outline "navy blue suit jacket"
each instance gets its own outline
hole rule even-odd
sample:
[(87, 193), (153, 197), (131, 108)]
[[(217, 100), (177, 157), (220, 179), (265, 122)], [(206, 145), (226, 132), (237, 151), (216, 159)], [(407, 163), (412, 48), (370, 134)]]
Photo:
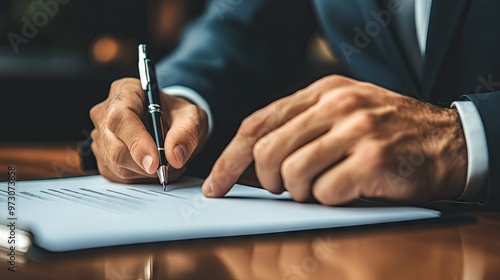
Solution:
[[(278, 89), (296, 90), (299, 85), (295, 83), (303, 72), (303, 60), (307, 42), (313, 32), (319, 32), (324, 36), (342, 64), (347, 68), (349, 76), (359, 80), (370, 82), (400, 93), (447, 108), (454, 100), (469, 99), (477, 106), (485, 128), (489, 152), (489, 171), (484, 202), (500, 204), (500, 91), (500, 42), (500, 0), (433, 0), (430, 18), (423, 75), (420, 79), (413, 71), (389, 20), (377, 17), (385, 11), (395, 12), (395, 2), (382, 0), (215, 0), (210, 3), (205, 14), (188, 27), (177, 50), (158, 65), (160, 86), (181, 85), (194, 89), (208, 101), (213, 112), (215, 124), (213, 138), (209, 144), (208, 157), (214, 160), (233, 135), (242, 119), (250, 113), (277, 98)], [(362, 41), (356, 28), (363, 31), (369, 40)]]

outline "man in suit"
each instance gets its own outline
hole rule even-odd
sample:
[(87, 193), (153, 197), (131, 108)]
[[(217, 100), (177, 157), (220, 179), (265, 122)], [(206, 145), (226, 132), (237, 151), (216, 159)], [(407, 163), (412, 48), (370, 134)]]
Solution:
[[(177, 50), (157, 67), (160, 83), (163, 89), (162, 102), (165, 118), (170, 125), (165, 144), (168, 162), (180, 171), (197, 148), (208, 139), (207, 148), (218, 147), (211, 139), (224, 143), (224, 137), (233, 132), (245, 117), (235, 136), (218, 159), (203, 185), (203, 192), (210, 197), (221, 197), (228, 191), (249, 164), (254, 162), (257, 177), (264, 188), (277, 193), (287, 190), (296, 201), (316, 200), (327, 205), (342, 204), (358, 197), (383, 198), (407, 202), (443, 199), (456, 199), (493, 205), (500, 201), (499, 151), (500, 131), (500, 72), (500, 2), (492, 0), (385, 0), (305, 1), (261, 0), (215, 0), (210, 3), (205, 14), (188, 28)], [(95, 125), (92, 148), (97, 158), (101, 174), (113, 181), (130, 182), (154, 176), (158, 162), (154, 143), (141, 121), (143, 94), (137, 79), (125, 79), (113, 83), (108, 99), (93, 108), (90, 114)], [(255, 112), (269, 101), (277, 87), (291, 84), (301, 74), (304, 50), (307, 40), (315, 30), (321, 32), (341, 62), (348, 68), (350, 77), (328, 76)]]

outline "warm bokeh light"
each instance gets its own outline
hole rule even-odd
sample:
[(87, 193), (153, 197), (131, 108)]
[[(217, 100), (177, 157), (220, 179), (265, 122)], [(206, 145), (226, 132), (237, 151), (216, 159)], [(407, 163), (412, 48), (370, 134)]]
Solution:
[(327, 60), (335, 60), (335, 58), (332, 52), (331, 51), (327, 41), (323, 38), (318, 38), (317, 41), (318, 46), (318, 50), (319, 54)]
[(106, 64), (114, 61), (118, 58), (120, 51), (120, 45), (117, 39), (108, 36), (103, 36), (98, 38), (93, 42), (92, 47), (92, 56), (96, 62)]

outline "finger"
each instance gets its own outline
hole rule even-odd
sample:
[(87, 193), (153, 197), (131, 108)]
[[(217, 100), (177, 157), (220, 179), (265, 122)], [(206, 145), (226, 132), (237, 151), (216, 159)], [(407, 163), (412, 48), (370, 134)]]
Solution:
[[(98, 163), (99, 173), (106, 178), (111, 181), (120, 183), (131, 184), (157, 184), (160, 186), (157, 176), (153, 175), (143, 176), (145, 175), (134, 173), (127, 173), (126, 177), (121, 177), (125, 173), (117, 174), (107, 167), (105, 166), (100, 167)], [(172, 183), (178, 180), (185, 172), (185, 168), (180, 169), (176, 169), (170, 168), (168, 174), (169, 172), (169, 183)]]
[[(158, 158), (156, 150), (152, 145), (152, 140), (146, 132), (142, 121), (137, 121), (142, 114), (143, 110), (143, 93), (138, 79), (123, 79), (113, 83), (111, 87), (109, 97), (103, 102), (93, 107), (90, 112), (90, 116), (98, 132), (102, 139), (97, 141), (101, 149), (102, 156), (98, 157), (102, 164), (109, 165), (113, 161), (120, 166), (133, 170), (138, 173), (152, 174), (157, 164)], [(120, 141), (116, 141), (115, 137), (110, 137), (114, 132)], [(132, 151), (132, 158), (127, 150)], [(135, 133), (131, 133), (135, 129), (139, 131)], [(137, 168), (140, 164), (142, 171)], [(128, 145), (125, 150), (123, 144)], [(125, 124), (128, 120), (131, 123)]]
[[(145, 175), (141, 174), (122, 168), (118, 167), (110, 168), (98, 162), (98, 169), (100, 174), (104, 177), (111, 181), (120, 183), (133, 184), (143, 183), (154, 184), (158, 184), (158, 180), (157, 176), (153, 175)], [(169, 168), (169, 181), (174, 182), (178, 180), (182, 176), (186, 168), (178, 169)]]
[(98, 170), (100, 175), (111, 181), (119, 183), (124, 183), (128, 184), (142, 182), (146, 183), (147, 182), (157, 182), (158, 179), (151, 175), (149, 175), (153, 177), (148, 177), (123, 168), (119, 168), (115, 167), (113, 168), (106, 166), (98, 161)]
[(154, 142), (140, 118), (143, 114), (144, 98), (144, 94), (137, 79), (123, 79), (112, 84), (110, 92), (109, 103), (107, 107), (107, 119), (105, 123), (106, 128), (118, 137), (127, 147), (134, 161), (148, 174), (153, 174), (156, 170), (159, 163), (158, 153)]
[(104, 164), (102, 163), (104, 162), (101, 150), (99, 146), (99, 142), (95, 139), (99, 139), (97, 131), (94, 129), (91, 133), (92, 142), (91, 143), (91, 148), (92, 152), (96, 158), (98, 163)]
[(253, 114), (243, 122), (236, 136), (226, 148), (215, 164), (210, 174), (205, 181), (203, 185), (203, 190), (204, 194), (210, 197), (219, 197), (225, 195), (234, 184), (245, 169), (253, 161), (253, 148), (256, 142), (263, 136), (282, 125), (295, 116), (314, 104), (317, 100), (316, 95), (309, 95), (300, 92), (291, 96), (284, 98)]
[(114, 110), (110, 114), (107, 124), (107, 128), (119, 139), (124, 143), (132, 158), (146, 173), (151, 174), (155, 173), (159, 163), (159, 158), (156, 146), (152, 138), (146, 129), (139, 116), (131, 110), (127, 109), (111, 109)]
[(138, 80), (134, 79), (124, 79), (113, 82), (108, 98), (104, 101), (92, 107), (89, 113), (91, 119), (96, 129), (102, 132), (106, 127), (109, 112), (113, 109), (125, 108), (131, 110), (141, 117), (143, 110), (143, 99), (144, 95)]
[[(114, 135), (108, 131), (104, 133), (104, 138), (100, 132), (99, 134), (95, 129), (91, 135), (93, 139), (99, 154), (100, 155), (95, 157), (104, 165), (107, 166), (113, 170), (123, 169), (127, 169), (135, 173), (139, 174), (143, 177), (151, 177), (155, 174), (149, 174), (144, 171), (132, 158), (128, 149), (124, 143)], [(113, 173), (117, 174), (118, 170)]]
[(138, 115), (141, 116), (143, 112), (144, 106), (144, 92), (138, 79), (129, 78), (125, 78), (112, 83), (108, 100), (109, 98), (108, 106), (108, 110), (113, 107), (127, 108), (133, 111)]
[(294, 200), (303, 202), (309, 200), (311, 195), (311, 188), (314, 178), (323, 172), (323, 171), (339, 161), (347, 155), (347, 151), (350, 139), (337, 137), (330, 134), (326, 134), (300, 149), (285, 159), (280, 169), (284, 187), (290, 194)]
[[(120, 173), (123, 175), (119, 176), (120, 172), (116, 172), (114, 171), (106, 165), (106, 161), (100, 159), (103, 158), (99, 143), (99, 140), (94, 140), (91, 145), (92, 150), (97, 159), (98, 167), (100, 174), (112, 181), (124, 183), (137, 183), (144, 182), (151, 183), (158, 182), (157, 176), (154, 174), (148, 174), (144, 172), (141, 168), (137, 167), (140, 172), (131, 173), (124, 178), (123, 171)], [(175, 182), (185, 173), (186, 169), (186, 168), (179, 169), (169, 168), (168, 172), (169, 174), (169, 182)], [(100, 139), (99, 134), (94, 131), (91, 134), (93, 139)], [(115, 166), (114, 169), (120, 168)]]
[(91, 109), (89, 112), (89, 114), (90, 118), (94, 125), (95, 129), (99, 130), (100, 132), (101, 128), (101, 124), (100, 126), (102, 120), (106, 118), (103, 117), (104, 109), (105, 105), (102, 103), (100, 103), (91, 108)]
[[(144, 172), (140, 173), (136, 172), (125, 167), (119, 166), (111, 161), (103, 160), (98, 160), (101, 158), (106, 158), (103, 155), (103, 150), (100, 146), (98, 141), (93, 141), (91, 145), (91, 149), (96, 156), (99, 170), (101, 173), (101, 169), (104, 173), (103, 176), (113, 178), (113, 181), (127, 182), (132, 179), (145, 178), (152, 178), (157, 177), (154, 175), (150, 175)], [(99, 139), (99, 135), (94, 133), (93, 136)]]
[(111, 133), (112, 133), (125, 144), (133, 160), (148, 174), (153, 174), (156, 170), (159, 163), (158, 153), (154, 142), (140, 118), (136, 113), (129, 109), (115, 108), (111, 110), (107, 123), (107, 127)]
[(303, 113), (294, 118), (282, 126), (263, 137), (257, 142), (253, 150), (253, 154), (255, 162), (255, 170), (261, 184), (264, 188), (274, 193), (281, 193), (284, 189), (280, 171), (284, 160), (296, 150), (325, 133), (333, 125), (329, 122), (320, 121), (320, 117), (313, 106)]
[(297, 201), (306, 201), (310, 199), (312, 184), (316, 177), (326, 170), (348, 157), (363, 138), (366, 132), (364, 119), (355, 117), (345, 121), (337, 123), (335, 128), (333, 128), (328, 132), (300, 148), (289, 156), (284, 160), (280, 171), (285, 189), (289, 191), (293, 199)]
[(97, 129), (94, 129), (91, 133), (91, 137), (93, 141), (92, 140), (91, 147), (92, 151), (96, 158), (98, 164), (100, 164), (104, 166), (108, 166), (107, 154), (103, 151), (107, 150), (100, 147), (104, 146), (105, 148), (105, 146), (101, 137), (100, 134)]
[(180, 168), (184, 166), (202, 140), (206, 135), (208, 128), (208, 119), (206, 113), (197, 106), (186, 102), (187, 103), (180, 106), (175, 107), (170, 111), (171, 119), (170, 128), (166, 135), (165, 146), (167, 161), (175, 168)]
[(312, 186), (312, 195), (321, 203), (327, 205), (338, 205), (347, 203), (357, 198), (361, 197), (361, 193), (360, 186), (357, 182), (357, 168), (359, 168), (359, 162), (350, 157), (327, 170), (316, 179)]

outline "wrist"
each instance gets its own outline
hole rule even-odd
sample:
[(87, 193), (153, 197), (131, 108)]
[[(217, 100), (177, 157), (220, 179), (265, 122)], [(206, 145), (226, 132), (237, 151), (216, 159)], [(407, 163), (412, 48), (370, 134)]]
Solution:
[(443, 146), (439, 151), (438, 159), (438, 166), (437, 170), (442, 170), (438, 181), (438, 186), (441, 191), (440, 199), (457, 199), (463, 192), (465, 188), (467, 179), (467, 167), (468, 161), (466, 140), (460, 118), (457, 110), (451, 109), (445, 109), (445, 117), (447, 125), (442, 128), (437, 128), (443, 130), (441, 134), (442, 140), (438, 142)]

